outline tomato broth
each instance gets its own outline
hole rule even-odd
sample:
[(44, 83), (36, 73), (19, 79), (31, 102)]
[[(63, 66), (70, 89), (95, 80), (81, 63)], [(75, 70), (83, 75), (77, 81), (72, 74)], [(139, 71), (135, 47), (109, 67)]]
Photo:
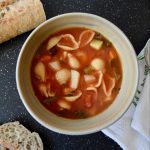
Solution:
[(73, 27), (75, 28), (67, 28), (60, 31), (52, 35), (45, 41), (41, 45), (38, 49), (32, 61), (31, 70), (31, 80), (34, 92), (36, 96), (43, 106), (51, 112), (57, 115), (65, 118), (76, 119), (81, 119), (91, 117), (96, 115), (105, 110), (112, 104), (116, 97), (120, 89), (122, 78), (122, 73), (121, 62), (118, 54), (115, 48), (112, 43), (101, 34), (89, 29), (85, 28)]

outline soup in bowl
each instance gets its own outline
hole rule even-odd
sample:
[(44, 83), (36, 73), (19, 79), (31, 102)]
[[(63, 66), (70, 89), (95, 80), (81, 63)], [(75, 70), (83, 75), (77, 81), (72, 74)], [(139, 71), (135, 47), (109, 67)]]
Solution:
[(72, 119), (81, 119), (90, 117), (98, 114), (108, 108), (112, 104), (120, 89), (122, 77), (122, 71), (120, 59), (115, 48), (112, 43), (105, 38), (98, 32), (85, 28), (67, 28), (57, 32), (52, 35), (41, 44), (36, 53), (33, 59), (31, 67), (31, 79), (32, 85), (34, 92), (38, 99), (44, 107), (51, 112), (59, 116)]
[(60, 133), (77, 135), (90, 133), (98, 131), (106, 127), (116, 121), (127, 109), (131, 103), (137, 86), (138, 76), (138, 69), (136, 57), (133, 47), (125, 35), (114, 25), (108, 21), (100, 17), (94, 15), (82, 13), (72, 13), (58, 16), (47, 21), (34, 30), (28, 38), (23, 46), (17, 62), (17, 76), (16, 74), (17, 87), (21, 98), (25, 106), (29, 112), (39, 123), (52, 130)]

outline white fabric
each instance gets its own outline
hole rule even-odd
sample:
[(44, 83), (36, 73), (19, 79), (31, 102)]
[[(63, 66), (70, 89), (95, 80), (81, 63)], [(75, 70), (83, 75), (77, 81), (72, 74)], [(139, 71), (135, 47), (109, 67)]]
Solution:
[(141, 102), (140, 100), (137, 106), (134, 114), (133, 119), (131, 126), (136, 130), (142, 135), (150, 142), (150, 75), (148, 75), (146, 80), (145, 85), (141, 94)]
[(120, 119), (112, 125), (107, 128), (102, 130), (102, 132), (111, 138), (115, 141), (125, 150), (150, 150), (150, 74), (146, 65), (145, 62), (143, 54), (144, 49), (138, 57), (139, 70), (140, 76), (138, 87), (133, 102), (126, 113), (123, 115), (121, 119)]

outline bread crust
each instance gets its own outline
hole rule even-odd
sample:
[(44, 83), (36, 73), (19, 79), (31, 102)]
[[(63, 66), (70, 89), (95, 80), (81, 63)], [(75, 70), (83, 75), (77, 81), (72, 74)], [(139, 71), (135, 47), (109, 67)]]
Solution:
[[(4, 42), (8, 40), (32, 29), (36, 27), (40, 24), (46, 20), (46, 18), (42, 3), (41, 4), (40, 0), (21, 0), (13, 3), (4, 8), (0, 11), (0, 43)], [(13, 1), (9, 0), (7, 1), (11, 1), (11, 2)]]
[(8, 150), (6, 148), (0, 145), (0, 150)]
[(0, 3), (0, 9), (4, 8), (9, 5), (17, 1), (15, 0), (1, 0)]

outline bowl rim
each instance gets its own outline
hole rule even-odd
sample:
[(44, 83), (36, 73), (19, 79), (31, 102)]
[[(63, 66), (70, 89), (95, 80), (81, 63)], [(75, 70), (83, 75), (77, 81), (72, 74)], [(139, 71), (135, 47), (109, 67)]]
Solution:
[[(16, 66), (16, 82), (17, 88), (20, 98), (24, 105), (27, 110), (34, 119), (43, 126), (50, 130), (54, 131), (58, 133), (69, 135), (82, 135), (94, 133), (102, 130), (103, 129), (108, 127), (114, 123), (122, 117), (126, 112), (132, 103), (133, 99), (137, 89), (139, 76), (139, 71), (137, 59), (136, 53), (133, 46), (123, 31), (120, 29), (114, 24), (108, 20), (100, 16), (94, 14), (88, 13), (77, 12), (73, 12), (71, 13), (66, 13), (59, 15), (53, 17), (47, 20), (41, 24), (36, 28), (32, 31), (25, 41), (23, 45), (19, 54)], [(24, 51), (26, 46), (34, 34), (41, 28), (47, 24), (53, 21), (63, 17), (67, 17), (68, 16), (80, 16), (91, 17), (99, 20), (99, 19), (106, 23), (111, 25), (113, 29), (116, 29), (123, 38), (128, 42), (130, 46), (133, 51), (135, 59), (134, 60), (136, 64), (136, 68), (137, 72), (136, 77), (137, 75), (137, 79), (136, 83), (135, 88), (131, 94), (129, 98), (131, 99), (128, 103), (128, 105), (115, 116), (112, 120), (107, 122), (104, 126), (105, 127), (96, 127), (88, 129), (83, 130), (73, 131), (65, 129), (58, 128), (54, 126), (49, 124), (43, 120), (33, 112), (33, 110), (29, 108), (28, 104), (26, 102), (25, 98), (22, 93), (21, 89), (19, 73), (20, 67), (20, 62), (22, 58), (23, 54)]]

